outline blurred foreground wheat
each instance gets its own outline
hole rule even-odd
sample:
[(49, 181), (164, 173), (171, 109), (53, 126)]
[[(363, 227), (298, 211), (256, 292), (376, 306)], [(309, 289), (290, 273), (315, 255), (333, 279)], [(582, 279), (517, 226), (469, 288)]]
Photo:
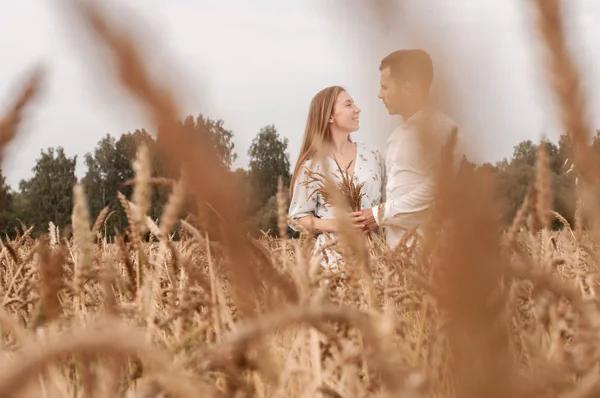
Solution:
[[(596, 189), (596, 161), (584, 146), (585, 125), (576, 90), (577, 76), (562, 45), (558, 4), (555, 0), (536, 1), (540, 27), (551, 58), (549, 73), (564, 79), (554, 87), (562, 102), (563, 118), (580, 142), (572, 156), (582, 178), (577, 225), (550, 232), (551, 211), (547, 158), (541, 145), (535, 183), (508, 231), (501, 231), (489, 175), (467, 171), (451, 180), (442, 176), (433, 219), (418, 245), (405, 245), (411, 234), (394, 250), (385, 250), (378, 240), (366, 240), (350, 228), (340, 234), (340, 243), (350, 255), (343, 281), (326, 286), (318, 258), (310, 256), (311, 237), (294, 240), (250, 239), (242, 227), (245, 214), (235, 211), (235, 182), (218, 164), (210, 149), (184, 138), (175, 127), (180, 111), (172, 91), (152, 80), (142, 53), (121, 26), (110, 22), (94, 1), (70, 1), (93, 39), (109, 51), (115, 81), (141, 105), (153, 127), (165, 159), (181, 171), (158, 225), (146, 216), (150, 197), (150, 174), (147, 150), (139, 148), (133, 198), (119, 197), (130, 223), (114, 243), (99, 233), (109, 210), (90, 216), (82, 187), (74, 186), (73, 237), (61, 237), (52, 222), (47, 236), (34, 240), (25, 226), (20, 238), (3, 243), (0, 254), (1, 332), (0, 396), (56, 397), (175, 396), (341, 397), (384, 396), (492, 397), (587, 396), (599, 392), (600, 302), (595, 294), (598, 284), (598, 245), (600, 213), (588, 198)], [(38, 90), (40, 75), (35, 74), (0, 125), (0, 145), (5, 146), (16, 133), (23, 109)], [(179, 218), (184, 199), (190, 196), (199, 203), (208, 203), (221, 218), (205, 230)], [(285, 228), (285, 204), (280, 193), (280, 227)], [(173, 242), (170, 233), (179, 222), (182, 239)], [(332, 194), (332, 204), (343, 199)]]

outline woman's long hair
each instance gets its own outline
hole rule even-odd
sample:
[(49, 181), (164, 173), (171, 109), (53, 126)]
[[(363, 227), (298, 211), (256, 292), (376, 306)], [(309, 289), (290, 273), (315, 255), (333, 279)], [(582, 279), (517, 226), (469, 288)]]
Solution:
[(318, 92), (311, 101), (308, 114), (302, 145), (292, 176), (290, 184), (290, 197), (292, 197), (294, 184), (303, 167), (304, 163), (311, 158), (325, 145), (330, 145), (332, 142), (332, 138), (329, 121), (333, 114), (335, 102), (340, 94), (346, 90), (342, 87), (338, 86), (330, 86)]

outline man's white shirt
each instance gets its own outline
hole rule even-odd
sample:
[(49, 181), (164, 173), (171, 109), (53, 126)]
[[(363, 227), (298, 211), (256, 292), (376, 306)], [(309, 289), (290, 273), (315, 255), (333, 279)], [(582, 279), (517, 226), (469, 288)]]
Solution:
[[(408, 229), (422, 225), (427, 218), (434, 194), (435, 171), (441, 159), (441, 151), (453, 132), (458, 130), (455, 122), (446, 115), (435, 109), (428, 107), (414, 114), (408, 120), (402, 120), (389, 137), (386, 144), (385, 159), (386, 183), (383, 207), (383, 215), (379, 214), (381, 209), (377, 207), (373, 208), (373, 215), (378, 225), (397, 224)], [(385, 235), (387, 243), (390, 247), (395, 247), (404, 233), (400, 228), (385, 227)], [(464, 151), (462, 141), (457, 133), (452, 162), (455, 171), (457, 171), (463, 159)], [(417, 125), (425, 121), (427, 133), (424, 137), (423, 129), (419, 129)]]

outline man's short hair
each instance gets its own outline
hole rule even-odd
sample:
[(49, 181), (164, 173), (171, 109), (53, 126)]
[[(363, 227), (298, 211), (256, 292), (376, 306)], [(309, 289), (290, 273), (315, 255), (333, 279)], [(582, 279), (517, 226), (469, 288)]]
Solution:
[(433, 64), (431, 58), (428, 53), (420, 49), (408, 49), (404, 50), (399, 50), (392, 53), (385, 57), (381, 62), (379, 69), (380, 71), (389, 66), (391, 75), (393, 79), (403, 80), (414, 79), (421, 83), (425, 88), (429, 88), (433, 80)]

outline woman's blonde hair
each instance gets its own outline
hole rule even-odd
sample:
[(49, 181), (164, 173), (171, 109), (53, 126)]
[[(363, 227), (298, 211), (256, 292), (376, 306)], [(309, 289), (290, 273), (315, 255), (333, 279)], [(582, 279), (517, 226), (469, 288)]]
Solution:
[(293, 172), (290, 184), (290, 197), (293, 196), (293, 190), (294, 184), (300, 173), (305, 162), (316, 154), (318, 150), (324, 146), (332, 143), (332, 136), (329, 122), (333, 114), (334, 106), (339, 95), (347, 90), (340, 86), (330, 86), (319, 91), (311, 100), (301, 149)]

